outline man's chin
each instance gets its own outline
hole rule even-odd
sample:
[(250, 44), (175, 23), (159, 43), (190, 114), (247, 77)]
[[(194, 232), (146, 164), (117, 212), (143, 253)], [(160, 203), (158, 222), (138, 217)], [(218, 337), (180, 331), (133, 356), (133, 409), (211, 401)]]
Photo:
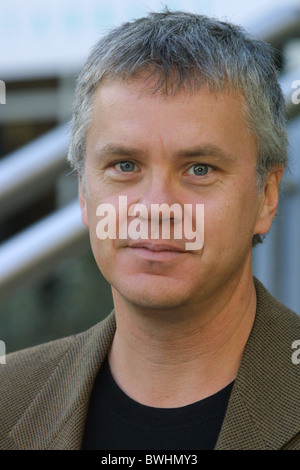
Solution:
[(184, 306), (187, 300), (184, 294), (180, 295), (180, 292), (169, 291), (162, 289), (164, 288), (159, 289), (157, 288), (153, 293), (151, 290), (139, 289), (137, 285), (135, 289), (112, 289), (114, 301), (121, 297), (125, 303), (134, 305), (133, 306), (142, 310), (164, 310), (179, 309)]

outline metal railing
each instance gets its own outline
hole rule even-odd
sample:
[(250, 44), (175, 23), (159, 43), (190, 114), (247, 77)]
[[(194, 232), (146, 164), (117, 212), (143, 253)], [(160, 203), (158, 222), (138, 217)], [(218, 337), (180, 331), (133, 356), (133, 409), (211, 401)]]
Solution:
[(64, 168), (67, 168), (66, 155), (68, 144), (68, 124), (63, 124), (57, 128), (48, 132), (44, 135), (31, 142), (0, 160), (0, 216), (2, 217), (9, 213), (21, 208), (32, 200), (57, 178)]
[(33, 225), (14, 236), (0, 246), (0, 294), (2, 295), (10, 293), (14, 287), (24, 280), (34, 279), (51, 270), (56, 263), (75, 250), (79, 250), (85, 248), (88, 244), (88, 231), (81, 221), (79, 202), (75, 201), (37, 222)]

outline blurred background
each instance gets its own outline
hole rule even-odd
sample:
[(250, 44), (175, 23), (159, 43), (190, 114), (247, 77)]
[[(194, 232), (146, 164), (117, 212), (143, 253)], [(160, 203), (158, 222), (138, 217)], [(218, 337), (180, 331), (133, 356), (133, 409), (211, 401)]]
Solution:
[(92, 46), (102, 34), (121, 22), (142, 16), (151, 11), (159, 11), (165, 4), (170, 8), (211, 15), (243, 26), (257, 37), (265, 40), (277, 49), (277, 62), (280, 81), (286, 98), (290, 143), (290, 169), (284, 179), (279, 210), (274, 224), (264, 243), (253, 250), (254, 273), (266, 286), (276, 298), (300, 314), (300, 102), (300, 54), (300, 0), (277, 0), (253, 0), (247, 3), (236, 0), (185, 1), (81, 0), (1, 0), (0, 11), (0, 78), (6, 85), (0, 84), (0, 339), (6, 342), (6, 352), (10, 352), (81, 331), (88, 328), (105, 317), (112, 308), (111, 290), (98, 269), (91, 253), (87, 231), (81, 222), (77, 194), (77, 180), (66, 164), (66, 154), (68, 143), (68, 125), (71, 115), (75, 79)]

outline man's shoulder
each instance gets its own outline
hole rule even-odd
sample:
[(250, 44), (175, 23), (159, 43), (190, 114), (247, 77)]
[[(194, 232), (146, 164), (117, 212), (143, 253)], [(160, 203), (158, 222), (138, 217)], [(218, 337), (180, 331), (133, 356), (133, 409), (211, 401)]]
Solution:
[(227, 410), (221, 433), (218, 441), (217, 448), (234, 450), (299, 449), (300, 411), (300, 365), (293, 360), (294, 354), (293, 344), (296, 340), (300, 340), (300, 316), (272, 296), (259, 280), (254, 279), (257, 298), (257, 304), (256, 313), (252, 329), (246, 344)]
[(30, 370), (32, 374), (36, 373), (43, 377), (43, 370), (48, 376), (52, 369), (55, 369), (61, 360), (72, 346), (76, 344), (81, 345), (89, 341), (95, 341), (95, 337), (99, 338), (103, 334), (105, 339), (106, 330), (110, 330), (114, 329), (114, 312), (110, 312), (112, 313), (103, 320), (84, 331), (40, 344), (10, 353), (6, 355), (6, 363), (0, 366), (0, 380), (5, 380), (6, 376), (18, 374), (19, 380), (23, 375), (27, 378), (28, 371)]
[(74, 342), (74, 336), (70, 336), (65, 338), (49, 342), (11, 353), (6, 356), (6, 363), (0, 365), (0, 427), (1, 445), (6, 449), (7, 444), (6, 440), (9, 431), (32, 401), (49, 377), (53, 372), (61, 359)]
[[(76, 361), (80, 362), (80, 356), (83, 356), (97, 344), (103, 342), (110, 342), (112, 332), (114, 325), (113, 318), (111, 315), (103, 321), (80, 333), (61, 338), (11, 353), (6, 356), (6, 363), (0, 365), (0, 441), (14, 425), (27, 408), (61, 366), (66, 376), (71, 373), (70, 371), (72, 366)], [(63, 388), (63, 383), (56, 385)], [(60, 379), (64, 380), (62, 374)]]
[[(8, 386), (12, 383), (15, 388), (18, 384), (21, 388), (24, 380), (28, 384), (29, 378), (38, 386), (49, 377), (59, 364), (62, 359), (72, 347), (76, 345), (78, 350), (86, 343), (95, 341), (95, 337), (100, 337), (102, 332), (105, 335), (105, 326), (113, 315), (110, 316), (88, 329), (82, 332), (26, 348), (6, 355), (6, 363), (0, 365), (0, 381), (1, 385)], [(1, 391), (6, 387), (0, 386), (0, 397)]]
[(24, 349), (16, 352), (11, 353), (6, 356), (6, 363), (0, 365), (0, 428), (4, 425), (3, 420), (7, 415), (7, 409), (11, 410), (9, 416), (13, 419), (17, 418), (33, 399), (56, 368), (63, 357), (74, 343), (76, 335), (67, 337)]
[(40, 374), (41, 380), (43, 375), (43, 370), (47, 370), (47, 376), (49, 373), (49, 368), (55, 368), (62, 357), (72, 345), (77, 335), (71, 335), (66, 337), (47, 342), (10, 353), (6, 355), (6, 362), (0, 368), (0, 378), (2, 383), (11, 376), (17, 375), (19, 380), (25, 375), (26, 379), (29, 369), (33, 375), (35, 373)]

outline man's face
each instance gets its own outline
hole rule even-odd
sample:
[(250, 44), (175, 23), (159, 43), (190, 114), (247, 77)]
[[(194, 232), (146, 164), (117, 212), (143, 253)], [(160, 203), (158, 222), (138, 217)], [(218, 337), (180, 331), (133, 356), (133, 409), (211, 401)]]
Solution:
[[(192, 94), (183, 91), (172, 97), (148, 93), (145, 89), (145, 82), (141, 79), (126, 83), (117, 81), (101, 85), (95, 95), (92, 123), (87, 134), (85, 177), (88, 197), (84, 198), (80, 188), (80, 198), (83, 222), (89, 227), (92, 250), (100, 270), (112, 286), (114, 295), (141, 307), (165, 308), (194, 306), (224, 290), (229, 283), (237, 282), (245, 270), (251, 271), (251, 243), (253, 235), (265, 228), (261, 219), (263, 195), (258, 196), (256, 186), (256, 170), (257, 146), (255, 136), (248, 130), (244, 118), (240, 95), (227, 92), (213, 94), (205, 88)], [(119, 196), (126, 196), (128, 206), (139, 203), (143, 204), (150, 210), (151, 204), (192, 204), (194, 215), (196, 204), (204, 204), (204, 245), (200, 250), (184, 251), (185, 240), (148, 240), (144, 247), (137, 246), (141, 241), (111, 239), (101, 240), (96, 236), (96, 226), (100, 219), (96, 214), (97, 206), (107, 202), (118, 208)], [(168, 251), (173, 246), (182, 251)], [(162, 249), (162, 244), (169, 245), (166, 251)]]

